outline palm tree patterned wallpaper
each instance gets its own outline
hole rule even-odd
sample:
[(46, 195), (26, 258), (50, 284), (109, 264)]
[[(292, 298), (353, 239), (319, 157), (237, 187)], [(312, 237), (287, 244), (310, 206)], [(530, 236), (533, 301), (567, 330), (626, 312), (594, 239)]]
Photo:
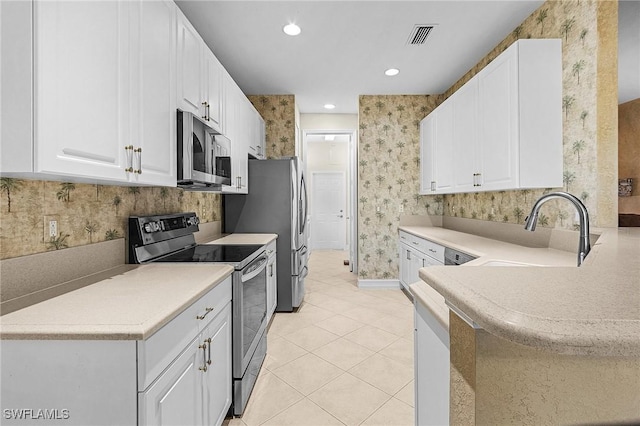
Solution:
[(295, 155), (295, 95), (253, 95), (248, 98), (265, 121), (266, 135), (266, 156), (268, 159), (292, 156)]
[[(491, 52), (443, 95), (431, 96), (361, 96), (359, 109), (360, 131), (359, 162), (359, 277), (365, 279), (379, 279), (396, 278), (398, 273), (397, 228), (399, 221), (399, 205), (403, 204), (405, 214), (432, 214), (509, 223), (522, 223), (535, 200), (543, 194), (555, 190), (566, 190), (581, 198), (591, 213), (591, 223), (597, 226), (611, 226), (600, 224), (597, 199), (599, 188), (598, 174), (610, 172), (606, 168), (616, 166), (598, 163), (597, 98), (597, 66), (596, 62), (599, 37), (597, 25), (600, 2), (591, 0), (573, 1), (548, 1), (516, 28)], [(563, 103), (564, 187), (532, 190), (471, 193), (440, 196), (419, 196), (419, 121), (515, 41), (523, 38), (561, 38), (563, 42)], [(538, 224), (542, 226), (574, 229), (578, 227), (571, 206), (551, 202), (544, 205)], [(614, 173), (613, 191), (617, 181)], [(610, 143), (617, 146), (617, 138)], [(616, 122), (607, 124), (617, 127)], [(610, 90), (617, 92), (614, 86)]]
[(401, 205), (405, 215), (442, 214), (443, 197), (425, 197), (419, 195), (420, 167), (420, 121), (435, 108), (439, 97), (425, 95), (413, 96), (394, 95), (390, 96), (359, 96), (358, 198), (358, 220), (359, 276), (364, 279), (388, 279), (397, 277), (398, 270), (397, 263), (397, 231)]
[[(221, 221), (221, 198), (219, 194), (186, 191), (177, 188), (157, 187), (134, 187), (110, 186), (8, 178), (0, 178), (0, 209), (1, 213), (0, 234), (0, 258), (4, 259), (121, 238), (125, 237), (128, 229), (127, 222), (129, 216), (195, 211), (202, 222)], [(47, 224), (45, 236), (45, 217), (58, 220), (58, 236), (49, 239)]]
[[(588, 208), (592, 225), (605, 226), (611, 221), (610, 211), (598, 211), (599, 173), (606, 172), (607, 163), (598, 157), (597, 107), (597, 68), (599, 35), (596, 23), (598, 19), (598, 1), (581, 0), (577, 1), (547, 1), (518, 27), (488, 55), (444, 94), (448, 97), (515, 41), (524, 38), (562, 38), (563, 72), (563, 139), (564, 155), (563, 188), (550, 188), (535, 190), (490, 192), (467, 194), (448, 195), (444, 197), (444, 215), (522, 224), (532, 204), (538, 197), (553, 190), (564, 190), (578, 196)], [(578, 225), (571, 206), (560, 201), (543, 207), (543, 216), (539, 223), (544, 226), (577, 229)], [(617, 138), (610, 144), (617, 147)], [(614, 86), (611, 90), (618, 91)]]

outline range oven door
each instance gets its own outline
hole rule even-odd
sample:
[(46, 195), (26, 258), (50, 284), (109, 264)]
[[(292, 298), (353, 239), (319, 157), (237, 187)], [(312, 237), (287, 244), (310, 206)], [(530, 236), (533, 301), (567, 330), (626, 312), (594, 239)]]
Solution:
[(242, 378), (245, 371), (250, 362), (253, 355), (266, 328), (267, 304), (266, 292), (267, 284), (267, 269), (268, 257), (266, 253), (262, 253), (243, 269), (234, 273), (233, 286), (233, 350), (233, 372), (234, 378)]

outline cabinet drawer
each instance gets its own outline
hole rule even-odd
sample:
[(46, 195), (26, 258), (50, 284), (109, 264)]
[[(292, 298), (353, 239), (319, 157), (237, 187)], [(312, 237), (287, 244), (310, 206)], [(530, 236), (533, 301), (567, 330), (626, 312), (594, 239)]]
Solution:
[(442, 263), (444, 263), (444, 247), (431, 241), (423, 239), (421, 244), (422, 252), (431, 257), (437, 260)]
[(399, 234), (400, 241), (413, 249), (433, 258), (441, 263), (444, 263), (444, 247), (436, 243), (402, 231)]
[(212, 289), (201, 298), (188, 307), (181, 313), (146, 340), (137, 342), (138, 350), (138, 390), (143, 392), (155, 379), (211, 321), (225, 306), (231, 299), (232, 290), (230, 276)]

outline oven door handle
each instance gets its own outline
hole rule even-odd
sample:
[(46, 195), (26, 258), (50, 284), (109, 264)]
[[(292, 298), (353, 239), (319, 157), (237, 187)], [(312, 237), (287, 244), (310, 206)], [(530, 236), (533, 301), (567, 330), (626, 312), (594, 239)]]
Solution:
[(241, 271), (241, 282), (245, 282), (252, 279), (258, 275), (265, 270), (267, 266), (268, 256), (262, 254), (262, 256), (253, 261), (248, 265)]

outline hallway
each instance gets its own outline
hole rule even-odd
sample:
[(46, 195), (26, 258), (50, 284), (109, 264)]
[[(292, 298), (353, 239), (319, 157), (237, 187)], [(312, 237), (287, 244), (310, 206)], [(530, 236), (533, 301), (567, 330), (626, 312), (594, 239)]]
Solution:
[(413, 306), (401, 290), (358, 290), (356, 277), (342, 261), (349, 258), (347, 251), (319, 250), (312, 252), (309, 262), (309, 274), (305, 282), (306, 292), (303, 304), (296, 313), (276, 313), (268, 333), (268, 353), (244, 415), (240, 418), (225, 421), (229, 426), (280, 425), (414, 425), (413, 338)]

